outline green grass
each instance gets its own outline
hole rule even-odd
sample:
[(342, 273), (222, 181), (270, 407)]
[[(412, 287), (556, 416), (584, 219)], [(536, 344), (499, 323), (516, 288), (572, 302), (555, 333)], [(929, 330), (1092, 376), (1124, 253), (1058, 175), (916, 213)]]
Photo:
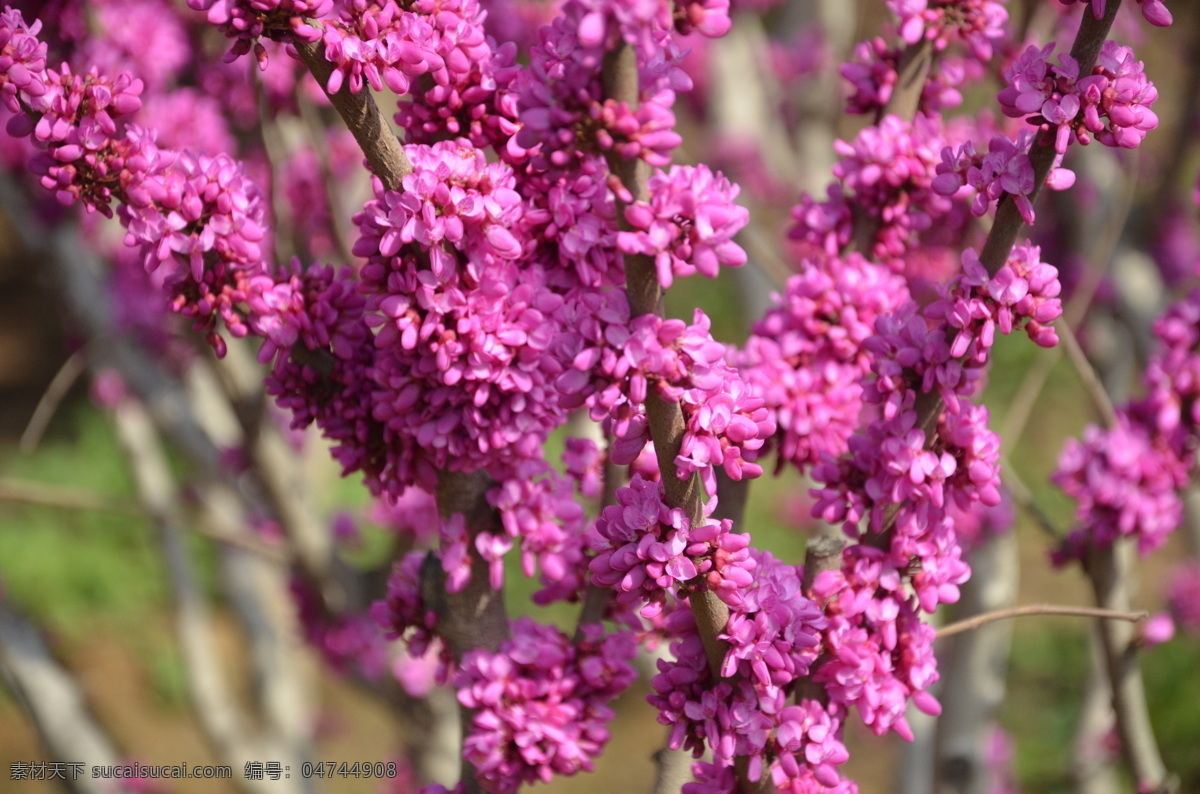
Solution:
[[(69, 633), (86, 630), (89, 622), (101, 614), (134, 624), (160, 609), (165, 603), (165, 582), (150, 527), (144, 519), (118, 513), (6, 502), (0, 502), (0, 580), (9, 599), (57, 631)], [(83, 408), (57, 418), (57, 426), (67, 428), (46, 440), (32, 453), (24, 456), (10, 446), (0, 453), (4, 477), (62, 485), (84, 491), (127, 499), (133, 504), (133, 487), (118, 444), (106, 419), (95, 410)]]

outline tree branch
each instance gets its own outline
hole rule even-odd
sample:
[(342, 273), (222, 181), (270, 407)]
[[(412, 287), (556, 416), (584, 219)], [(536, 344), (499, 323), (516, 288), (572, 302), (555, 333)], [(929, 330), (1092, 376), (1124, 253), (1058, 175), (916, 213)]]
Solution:
[(118, 763), (121, 756), (113, 740), (89, 711), (83, 694), (72, 675), (55, 660), (41, 632), (33, 622), (0, 600), (0, 670), (16, 698), (30, 716), (50, 755), (62, 763), (85, 763), (85, 771), (77, 780), (65, 782), (65, 787), (75, 794), (111, 794), (113, 788), (107, 781), (92, 778), (86, 772), (86, 765), (112, 765)]
[(938, 639), (975, 629), (996, 621), (1032, 615), (1052, 615), (1101, 618), (1108, 620), (1117, 620), (1135, 623), (1147, 618), (1149, 613), (1142, 611), (1133, 611), (1113, 609), (1044, 604), (1037, 604), (998, 610), (946, 625), (937, 630)]
[[(335, 67), (325, 58), (324, 45), (319, 42), (295, 42), (295, 48), (301, 60), (317, 81), (361, 147), (372, 170), (389, 190), (400, 191), (402, 178), (412, 173), (413, 169), (397, 137), (392, 131), (368, 89), (353, 94), (345, 84), (338, 93), (330, 94), (326, 87)], [(319, 27), (319, 23), (308, 20), (309, 24)]]
[[(666, 502), (670, 507), (683, 509), (692, 525), (697, 526), (704, 518), (702, 486), (698, 474), (680, 479), (675, 462), (681, 447), (685, 426), (681, 407), (651, 392), (646, 399), (645, 409), (664, 488)], [(720, 672), (727, 644), (717, 638), (728, 622), (729, 608), (709, 590), (692, 593), (689, 599), (703, 643), (710, 670), (714, 678), (720, 678)], [(629, 255), (624, 258), (629, 299), (633, 318), (652, 313), (662, 317), (661, 307), (663, 294), (652, 257), (642, 255)], [(635, 108), (639, 99), (638, 71), (635, 50), (623, 42), (605, 56), (603, 78), (606, 96)], [(610, 169), (636, 201), (649, 199), (645, 164), (641, 159), (627, 159), (610, 153), (607, 158)], [(624, 218), (624, 203), (617, 197), (618, 227), (628, 230), (628, 225)]]
[[(1101, 645), (1112, 693), (1112, 702), (1122, 752), (1132, 771), (1139, 791), (1148, 794), (1171, 794), (1177, 790), (1177, 782), (1168, 774), (1157, 746), (1148, 710), (1134, 643), (1135, 634), (1132, 627), (1113, 620), (1102, 620), (1099, 624)], [(1091, 582), (1099, 609), (1119, 612), (1130, 609), (1127, 557), (1131, 551), (1127, 544), (1120, 543), (1101, 547), (1092, 547), (1085, 562), (1085, 569)]]

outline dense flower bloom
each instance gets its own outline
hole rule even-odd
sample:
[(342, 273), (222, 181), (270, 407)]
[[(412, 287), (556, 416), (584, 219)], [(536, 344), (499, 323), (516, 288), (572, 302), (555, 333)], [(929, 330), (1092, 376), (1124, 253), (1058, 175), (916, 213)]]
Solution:
[(733, 357), (744, 378), (759, 392), (778, 427), (777, 440), (780, 463), (790, 462), (803, 470), (826, 454), (837, 456), (846, 451), (847, 439), (858, 426), (862, 402), (862, 381), (871, 364), (862, 343), (873, 334), (875, 318), (894, 310), (909, 298), (905, 281), (882, 266), (871, 264), (855, 253), (845, 257), (804, 260), (799, 273), (789, 279), (782, 294), (773, 296), (773, 305), (755, 325), (743, 351)]
[(605, 507), (589, 532), (589, 544), (595, 555), (589, 564), (593, 582), (602, 587), (615, 587), (622, 604), (646, 603), (640, 612), (650, 618), (660, 612), (668, 594), (678, 592), (680, 587), (706, 586), (728, 603), (739, 604), (742, 600), (742, 589), (751, 584), (755, 563), (746, 550), (749, 543), (749, 535), (732, 533), (732, 522), (708, 520), (693, 528), (682, 508), (669, 508), (664, 502), (662, 484), (635, 476), (629, 486), (617, 489), (617, 504)]
[(1110, 40), (1104, 42), (1091, 75), (1080, 75), (1078, 63), (1069, 55), (1060, 53), (1057, 65), (1049, 63), (1054, 43), (1040, 49), (1031, 45), (1004, 73), (1008, 85), (998, 95), (1004, 113), (1015, 118), (1026, 118), (1030, 123), (1056, 128), (1055, 144), (1058, 154), (1064, 153), (1072, 137), (1085, 144), (1093, 137), (1108, 146), (1131, 148), (1138, 146), (1148, 131), (1157, 128), (1158, 120), (1151, 107), (1157, 100), (1157, 90), (1144, 73), (1142, 62), (1136, 60), (1132, 50)]
[[(947, 147), (942, 150), (942, 161), (936, 168), (938, 176), (933, 180), (932, 187), (935, 192), (948, 196), (955, 195), (965, 185), (975, 191), (970, 211), (977, 216), (982, 216), (1006, 194), (1012, 197), (1026, 223), (1032, 225), (1036, 219), (1030, 197), (1035, 183), (1033, 167), (1027, 154), (1035, 136), (1029, 131), (1022, 131), (1015, 140), (1001, 135), (994, 136), (989, 143), (989, 151), (985, 154), (977, 153), (973, 142), (967, 141), (957, 148)], [(1046, 183), (1047, 187), (1058, 190), (1069, 188), (1074, 182), (1074, 173), (1056, 166), (1051, 172)]]
[(260, 37), (278, 41), (316, 41), (320, 36), (319, 31), (306, 23), (305, 17), (320, 18), (329, 14), (334, 5), (333, 0), (188, 0), (189, 7), (205, 13), (209, 23), (219, 27), (234, 43), (227, 58), (232, 59), (252, 51), (262, 68), (266, 67), (267, 56), (265, 48), (259, 41)]
[(512, 636), (495, 654), (478, 648), (465, 654), (455, 681), (460, 704), (473, 710), (464, 741), (464, 755), (488, 789), (503, 794), (516, 791), (521, 784), (550, 780), (553, 774), (572, 774), (593, 768), (593, 761), (610, 737), (605, 726), (614, 715), (608, 704), (637, 677), (630, 663), (636, 649), (631, 633), (606, 634), (601, 624), (585, 625), (581, 642), (575, 642), (557, 630), (525, 618), (511, 623)]
[(522, 460), (541, 459), (540, 443), (563, 416), (553, 385), (562, 368), (555, 356), (546, 353), (559, 331), (554, 319), (563, 299), (545, 287), (545, 271), (517, 263), (525, 251), (522, 204), (511, 170), (503, 164), (487, 164), (483, 153), (464, 140), (406, 147), (415, 171), (404, 179), (404, 192), (387, 191), (376, 183), (376, 196), (356, 218), (361, 235), (354, 252), (369, 258), (361, 274), (377, 351), (371, 376), (386, 398), (374, 400), (373, 414), (394, 436), (386, 480), (400, 486), (431, 477), (433, 468), (490, 469), (501, 478)]
[(738, 266), (746, 263), (746, 254), (733, 240), (733, 236), (749, 221), (748, 211), (734, 203), (739, 190), (724, 177), (702, 166), (673, 166), (668, 172), (656, 171), (648, 180), (649, 202), (636, 202), (626, 207), (624, 214), (633, 231), (618, 233), (618, 246), (625, 254), (639, 254), (654, 257), (659, 280), (664, 289), (670, 287), (674, 278), (699, 272), (711, 278), (717, 277), (719, 265)]
[(1135, 540), (1142, 554), (1158, 549), (1184, 518), (1180, 494), (1196, 465), (1196, 451), (1200, 441), (1200, 358), (1200, 292), (1194, 292), (1169, 308), (1154, 326), (1159, 345), (1145, 370), (1146, 396), (1120, 409), (1116, 427), (1104, 429), (1089, 425), (1081, 440), (1070, 440), (1062, 452), (1054, 481), (1077, 501), (1076, 528), (1054, 555), (1057, 562), (1084, 558), (1090, 546), (1107, 546), (1126, 536)]
[(1160, 546), (1182, 520), (1182, 503), (1177, 492), (1186, 484), (1186, 469), (1157, 449), (1143, 427), (1123, 414), (1117, 426), (1107, 431), (1093, 426), (1086, 430), (1082, 441), (1071, 440), (1063, 450), (1054, 480), (1066, 493), (1077, 500), (1076, 520), (1078, 527), (1067, 539), (1056, 559), (1060, 563), (1073, 558), (1082, 558), (1090, 544), (1109, 545), (1122, 536), (1136, 537), (1140, 552), (1147, 553)]
[(932, 188), (939, 153), (946, 143), (938, 119), (920, 114), (911, 122), (889, 113), (877, 125), (864, 128), (852, 142), (836, 141), (835, 149), (842, 159), (834, 166), (835, 185), (830, 187), (828, 201), (819, 203), (806, 196), (792, 212), (796, 223), (789, 235), (827, 253), (836, 254), (850, 242), (851, 216), (874, 232), (864, 252), (902, 269), (902, 258), (916, 243), (918, 234), (928, 229), (953, 208), (951, 202)]
[(757, 584), (747, 588), (742, 603), (731, 610), (731, 620), (723, 638), (730, 642), (722, 673), (737, 676), (713, 683), (690, 610), (678, 608), (667, 615), (663, 627), (673, 638), (671, 660), (659, 660), (650, 702), (659, 709), (659, 721), (672, 727), (669, 746), (687, 748), (699, 755), (706, 742), (714, 752), (714, 765), (698, 764), (699, 782), (685, 791), (727, 791), (734, 756), (748, 757), (748, 778), (758, 780), (769, 774), (782, 791), (805, 779), (833, 787), (839, 782), (835, 767), (849, 758), (841, 741), (841, 717), (809, 699), (787, 706), (786, 690), (794, 681), (808, 674), (817, 655), (818, 632), (827, 625), (818, 606), (799, 593), (799, 571), (762, 552), (754, 552)]
[(915, 44), (924, 38), (933, 41), (938, 49), (944, 49), (952, 38), (960, 38), (968, 44), (974, 57), (986, 61), (992, 57), (994, 41), (1003, 38), (1008, 15), (1002, 3), (994, 0), (888, 0), (888, 6), (899, 19), (899, 33), (907, 44)]

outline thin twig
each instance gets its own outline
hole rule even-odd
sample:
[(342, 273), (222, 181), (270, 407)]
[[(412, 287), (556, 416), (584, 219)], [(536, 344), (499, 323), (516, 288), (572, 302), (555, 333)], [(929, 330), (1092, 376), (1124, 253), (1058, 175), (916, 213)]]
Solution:
[(143, 517), (147, 515), (141, 507), (125, 499), (101, 493), (79, 489), (74, 487), (14, 478), (0, 478), (0, 502), (8, 501), (42, 506), (81, 510), (111, 512), (130, 516)]
[(1007, 458), (1002, 456), (1001, 478), (1015, 504), (1026, 512), (1040, 529), (1057, 543), (1063, 539), (1064, 534), (1054, 523), (1046, 511), (1037, 502), (1031, 490), (1020, 476)]
[[(457, 660), (470, 649), (480, 648), (495, 652), (508, 636), (508, 623), (503, 590), (492, 589), (484, 572), (485, 564), (471, 541), (468, 546), (474, 572), (465, 588), (457, 593), (446, 593), (435, 566), (426, 566), (422, 578), (422, 592), (439, 617), (438, 633), (445, 638)], [(374, 173), (389, 191), (403, 191), (402, 179), (414, 170), (396, 135), (392, 132), (369, 91), (351, 92), (346, 86), (332, 95), (326, 88), (334, 67), (325, 57), (322, 43), (297, 42), (295, 46), (300, 58), (319, 83), (357, 141)], [(441, 471), (438, 475), (436, 498), (439, 513), (446, 518), (454, 514), (463, 514), (471, 540), (482, 531), (501, 531), (498, 512), (488, 503), (486, 496), (493, 483), (485, 471), (457, 472)], [(483, 791), (474, 769), (464, 757), (462, 764), (462, 783), (466, 794)], [(472, 712), (464, 708), (461, 712), (464, 735), (471, 722)]]
[[(55, 484), (9, 478), (0, 478), (0, 502), (6, 501), (48, 507), (76, 510), (110, 512), (145, 519), (152, 517), (143, 507), (122, 498)], [(248, 551), (278, 564), (286, 564), (289, 559), (287, 551), (281, 548), (275, 548), (248, 538), (219, 532), (188, 523), (184, 525), (190, 532), (222, 544)]]
[(1097, 618), (1126, 621), (1136, 623), (1147, 618), (1150, 613), (1143, 611), (1125, 611), (1099, 608), (1044, 604), (1015, 607), (991, 612), (945, 625), (937, 629), (937, 637), (941, 639), (959, 633), (972, 630), (996, 621), (1034, 615), (1054, 615)]
[(19, 441), (19, 451), (27, 455), (35, 449), (62, 401), (86, 368), (86, 358), (80, 349), (71, 354), (58, 370), (40, 399)]
[(1059, 335), (1060, 343), (1077, 371), (1094, 406), (1100, 415), (1106, 427), (1111, 429), (1117, 425), (1118, 415), (1110, 397), (1090, 361), (1082, 349), (1074, 333), (1066, 322), (1061, 319), (1056, 325)]

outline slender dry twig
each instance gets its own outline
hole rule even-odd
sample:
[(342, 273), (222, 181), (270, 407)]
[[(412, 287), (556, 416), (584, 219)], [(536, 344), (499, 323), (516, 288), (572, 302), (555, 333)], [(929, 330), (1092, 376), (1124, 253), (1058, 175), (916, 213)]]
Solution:
[(124, 499), (106, 494), (54, 484), (13, 478), (0, 478), (0, 502), (8, 501), (34, 505), (80, 510), (111, 512), (129, 516), (143, 517), (147, 514), (143, 508)]
[(46, 429), (62, 401), (86, 368), (86, 357), (78, 350), (71, 354), (59, 369), (44, 392), (19, 440), (19, 449), (22, 454), (28, 454), (36, 448)]
[[(1122, 752), (1132, 771), (1139, 790), (1152, 794), (1172, 794), (1177, 784), (1167, 771), (1158, 748), (1149, 716), (1134, 640), (1135, 634), (1131, 626), (1115, 620), (1102, 620), (1099, 624), (1101, 643), (1112, 694), (1112, 704)], [(1084, 567), (1093, 587), (1098, 608), (1119, 613), (1130, 608), (1129, 578), (1127, 558), (1131, 550), (1126, 542), (1091, 548)]]
[[(145, 508), (118, 497), (54, 484), (0, 477), (0, 502), (8, 501), (41, 506), (77, 510), (110, 512), (141, 518), (151, 517)], [(247, 537), (220, 532), (203, 527), (185, 524), (188, 531), (211, 540), (247, 551), (279, 564), (286, 564), (289, 559), (287, 549), (273, 547)]]
[(1116, 427), (1118, 420), (1118, 414), (1104, 386), (1091, 363), (1082, 349), (1074, 333), (1066, 322), (1060, 318), (1057, 327), (1060, 343), (1079, 374), (1088, 395), (1106, 427), (1111, 428)]
[(937, 630), (937, 637), (941, 639), (958, 633), (972, 630), (996, 621), (1031, 615), (1051, 615), (1102, 618), (1109, 620), (1118, 620), (1136, 623), (1145, 619), (1149, 616), (1148, 612), (1046, 604), (1035, 604), (994, 611), (945, 625)]
[(1035, 499), (1031, 490), (1019, 475), (1007, 458), (1002, 456), (1001, 478), (1015, 504), (1027, 513), (1038, 527), (1053, 540), (1060, 542), (1065, 535), (1054, 523), (1050, 516)]

